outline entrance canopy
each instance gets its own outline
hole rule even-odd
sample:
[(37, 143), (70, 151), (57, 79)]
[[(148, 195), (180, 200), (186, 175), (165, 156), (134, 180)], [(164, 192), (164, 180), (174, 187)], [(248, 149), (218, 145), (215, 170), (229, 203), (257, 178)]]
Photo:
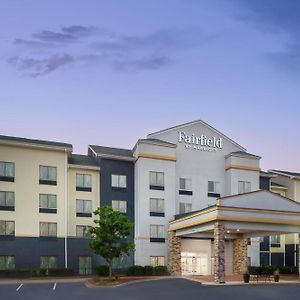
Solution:
[(177, 216), (174, 221), (170, 222), (169, 230), (174, 232), (177, 237), (193, 237), (214, 238), (214, 223), (221, 221), (224, 225), (226, 239), (230, 239), (266, 236), (277, 234), (296, 233), (300, 233), (300, 203), (270, 192), (265, 190), (261, 190), (253, 192), (220, 198), (216, 201), (216, 205), (202, 210), (183, 215)]

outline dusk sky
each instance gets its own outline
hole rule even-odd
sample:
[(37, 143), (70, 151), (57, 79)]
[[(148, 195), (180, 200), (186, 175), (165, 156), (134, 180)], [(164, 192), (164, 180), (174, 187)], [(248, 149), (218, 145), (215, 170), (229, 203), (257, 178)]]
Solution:
[(26, 0), (0, 0), (0, 101), (1, 105), (0, 134), (59, 141), (73, 143), (75, 153), (87, 153), (87, 144), (94, 144), (132, 149), (137, 139), (146, 137), (148, 133), (194, 120), (200, 119), (210, 124), (246, 148), (249, 152), (262, 156), (261, 167), (266, 170), (272, 168), (300, 172), (299, 148), (300, 144), (300, 0), (154, 0), (150, 1), (132, 0), (87, 1), (67, 0), (30, 1)]

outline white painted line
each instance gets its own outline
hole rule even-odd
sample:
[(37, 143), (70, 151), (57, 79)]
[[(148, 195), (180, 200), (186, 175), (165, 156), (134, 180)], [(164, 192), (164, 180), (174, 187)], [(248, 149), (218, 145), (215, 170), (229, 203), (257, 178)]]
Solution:
[(55, 281), (53, 288), (53, 291), (55, 291), (57, 284)]
[(20, 284), (16, 290), (17, 291), (19, 291), (23, 285), (24, 284)]

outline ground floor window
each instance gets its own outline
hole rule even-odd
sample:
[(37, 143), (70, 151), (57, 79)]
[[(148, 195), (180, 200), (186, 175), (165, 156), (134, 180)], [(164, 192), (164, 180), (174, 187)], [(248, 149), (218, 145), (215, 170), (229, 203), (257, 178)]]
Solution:
[(13, 256), (0, 256), (0, 270), (10, 270), (15, 269), (15, 257)]
[(90, 256), (80, 256), (79, 259), (79, 274), (84, 275), (92, 274), (92, 257)]
[(40, 259), (40, 267), (48, 270), (49, 269), (53, 269), (57, 268), (57, 257), (53, 256), (41, 256)]
[(113, 259), (113, 268), (118, 269), (126, 269), (128, 266), (128, 256), (126, 254), (122, 254), (120, 257), (116, 258)]
[(165, 264), (165, 260), (164, 256), (150, 256), (150, 265), (154, 267), (159, 266), (164, 266)]

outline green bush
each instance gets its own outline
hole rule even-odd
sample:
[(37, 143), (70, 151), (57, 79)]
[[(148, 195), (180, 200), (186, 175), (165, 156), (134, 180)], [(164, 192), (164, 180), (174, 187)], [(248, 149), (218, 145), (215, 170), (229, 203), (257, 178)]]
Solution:
[(109, 276), (109, 266), (107, 265), (98, 265), (96, 268), (96, 272), (98, 276), (102, 277)]
[(0, 277), (3, 278), (27, 278), (32, 276), (33, 275), (31, 270), (29, 269), (19, 269), (17, 270), (0, 270)]
[(150, 266), (144, 266), (144, 275), (146, 276), (150, 276), (154, 275), (154, 269), (153, 267), (149, 265)]
[(72, 269), (62, 268), (63, 269), (56, 268), (52, 268), (54, 269), (49, 269), (48, 271), (48, 275), (51, 276), (71, 276), (73, 275), (73, 271)]
[(144, 267), (139, 265), (135, 265), (130, 267), (127, 269), (127, 275), (132, 276), (143, 276), (144, 274)]
[(45, 276), (47, 273), (47, 269), (45, 268), (37, 268), (36, 270), (35, 268), (34, 275), (37, 276)]
[(154, 267), (154, 275), (159, 276), (169, 275), (169, 274), (168, 270), (166, 266), (158, 266)]
[(281, 274), (298, 274), (298, 267), (280, 267), (278, 268), (280, 273)]

